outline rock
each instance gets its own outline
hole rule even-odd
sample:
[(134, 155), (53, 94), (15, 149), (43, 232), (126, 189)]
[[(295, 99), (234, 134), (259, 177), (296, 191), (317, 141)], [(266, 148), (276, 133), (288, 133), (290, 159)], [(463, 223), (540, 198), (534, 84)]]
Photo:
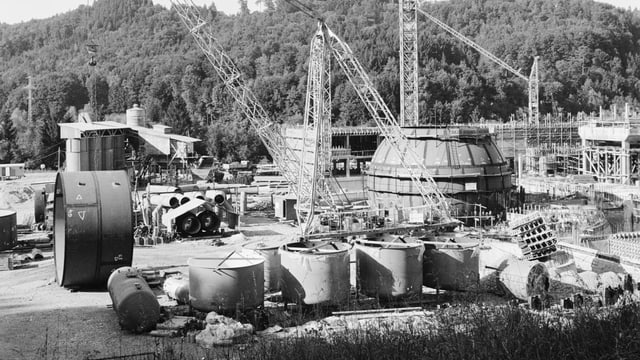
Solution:
[(229, 345), (243, 343), (249, 340), (254, 332), (254, 327), (250, 324), (243, 324), (230, 318), (218, 314), (214, 312), (210, 312), (207, 316), (205, 320), (207, 324), (206, 328), (196, 336), (196, 342), (203, 347), (208, 348), (215, 346), (227, 346)]

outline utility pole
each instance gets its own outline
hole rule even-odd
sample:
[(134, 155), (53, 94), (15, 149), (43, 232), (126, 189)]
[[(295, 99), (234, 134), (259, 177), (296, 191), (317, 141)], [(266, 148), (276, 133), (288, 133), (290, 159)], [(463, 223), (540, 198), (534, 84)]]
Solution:
[(33, 88), (32, 81), (32, 77), (28, 75), (28, 84), (26, 88), (28, 91), (28, 120), (31, 125), (32, 122), (32, 92)]

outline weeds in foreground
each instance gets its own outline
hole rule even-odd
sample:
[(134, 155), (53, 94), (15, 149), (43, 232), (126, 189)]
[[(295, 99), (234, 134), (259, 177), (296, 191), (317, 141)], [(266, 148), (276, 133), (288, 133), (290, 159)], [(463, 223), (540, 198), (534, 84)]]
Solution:
[[(435, 312), (432, 326), (415, 325), (402, 332), (390, 328), (353, 330), (337, 333), (327, 339), (318, 335), (307, 335), (277, 340), (260, 339), (252, 343), (207, 351), (180, 340), (168, 339), (156, 342), (144, 357), (122, 356), (114, 358), (126, 360), (142, 359), (165, 360), (181, 359), (188, 360), (215, 359), (299, 360), (330, 359), (334, 360), (347, 359), (470, 359), (474, 360), (495, 359), (640, 359), (640, 304), (632, 304), (619, 307), (603, 308), (585, 308), (569, 312), (553, 311), (534, 312), (515, 306), (485, 307), (476, 305), (458, 306)], [(59, 359), (50, 351), (43, 358)]]

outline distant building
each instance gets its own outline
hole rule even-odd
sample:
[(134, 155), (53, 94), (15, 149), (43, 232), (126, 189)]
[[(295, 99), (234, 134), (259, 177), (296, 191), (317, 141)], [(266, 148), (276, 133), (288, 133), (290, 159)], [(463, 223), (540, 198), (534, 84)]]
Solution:
[(24, 176), (25, 163), (14, 163), (12, 164), (0, 164), (0, 179), (5, 180), (3, 179), (10, 178), (19, 178)]
[(112, 121), (92, 122), (88, 116), (79, 116), (82, 122), (74, 123), (59, 123), (61, 139), (66, 139), (66, 162), (65, 171), (115, 170), (126, 169), (129, 161), (133, 162), (140, 161), (142, 157), (151, 158), (157, 164), (167, 164), (173, 161), (179, 162), (189, 157), (194, 151), (193, 144), (201, 140), (171, 133), (171, 128), (164, 125), (153, 125), (152, 129), (145, 126), (145, 110), (136, 105), (131, 109), (127, 110), (126, 123), (121, 123)]

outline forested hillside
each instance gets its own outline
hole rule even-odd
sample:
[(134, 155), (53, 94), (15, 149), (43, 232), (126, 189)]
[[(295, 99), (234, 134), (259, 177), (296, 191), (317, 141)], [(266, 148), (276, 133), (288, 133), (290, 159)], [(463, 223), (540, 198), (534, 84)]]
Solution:
[[(54, 162), (59, 139), (57, 123), (73, 121), (83, 107), (102, 121), (110, 113), (122, 113), (136, 102), (146, 108), (149, 121), (171, 125), (175, 132), (203, 138), (201, 153), (206, 151), (225, 160), (258, 158), (266, 152), (209, 64), (197, 48), (175, 12), (153, 4), (151, 0), (96, 0), (93, 5), (50, 18), (13, 25), (0, 24), (0, 161)], [(528, 75), (535, 54), (540, 56), (540, 106), (542, 113), (589, 112), (615, 104), (640, 104), (640, 14), (585, 0), (457, 0), (425, 4), (422, 9), (437, 17)], [(217, 12), (214, 5), (201, 9), (217, 37), (234, 60), (274, 121), (293, 124), (302, 120), (310, 39), (316, 28), (316, 22), (280, 0), (263, 0), (265, 12), (248, 12), (245, 0), (238, 0), (244, 5), (240, 14), (229, 16)], [(501, 121), (527, 113), (527, 84), (483, 57), (422, 17), (419, 24), (420, 76), (420, 114), (424, 123), (474, 122), (482, 118)], [(324, 15), (330, 28), (350, 45), (394, 113), (399, 113), (398, 4), (390, 0), (308, 0), (304, 1)], [(337, 125), (354, 125), (370, 123), (365, 109), (337, 65), (332, 80), (333, 98), (332, 121)], [(27, 111), (27, 76), (33, 80), (33, 117), (29, 123)], [(98, 45), (97, 66), (88, 66), (87, 42)]]

